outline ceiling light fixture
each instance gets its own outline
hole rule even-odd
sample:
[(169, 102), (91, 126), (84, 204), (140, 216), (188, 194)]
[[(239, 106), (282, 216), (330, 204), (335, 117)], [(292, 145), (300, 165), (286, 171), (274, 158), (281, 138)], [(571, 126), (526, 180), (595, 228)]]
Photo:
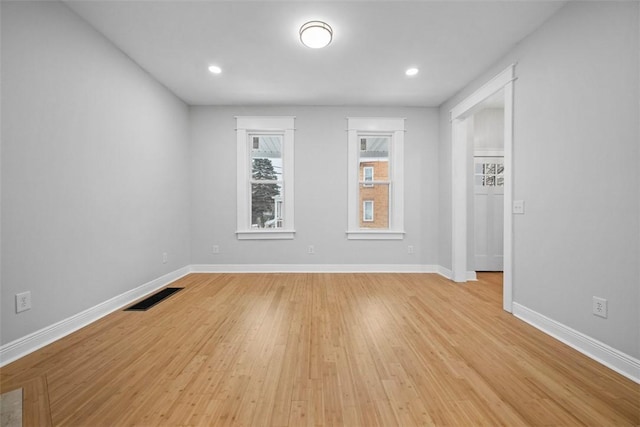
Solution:
[(405, 74), (408, 76), (414, 76), (418, 74), (419, 70), (416, 68), (410, 68), (406, 70)]
[(325, 47), (332, 41), (333, 31), (331, 27), (327, 23), (320, 21), (310, 21), (301, 26), (299, 33), (301, 42), (307, 47), (316, 49)]
[(220, 67), (215, 65), (210, 65), (208, 68), (209, 71), (214, 74), (220, 74), (222, 71)]

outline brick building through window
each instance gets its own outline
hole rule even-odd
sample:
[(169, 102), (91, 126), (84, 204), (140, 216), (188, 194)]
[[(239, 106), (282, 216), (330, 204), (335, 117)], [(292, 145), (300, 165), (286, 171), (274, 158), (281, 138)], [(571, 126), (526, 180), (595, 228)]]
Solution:
[(379, 229), (388, 229), (389, 227), (389, 163), (388, 159), (374, 159), (360, 158), (359, 175), (360, 184), (359, 188), (360, 224), (360, 228)]

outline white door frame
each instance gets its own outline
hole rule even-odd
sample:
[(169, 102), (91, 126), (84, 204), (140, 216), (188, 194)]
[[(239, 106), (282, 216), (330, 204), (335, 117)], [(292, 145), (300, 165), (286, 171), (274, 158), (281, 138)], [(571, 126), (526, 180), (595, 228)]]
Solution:
[(471, 115), (484, 100), (498, 92), (504, 89), (504, 175), (505, 179), (504, 190), (504, 263), (503, 286), (503, 310), (512, 312), (513, 258), (513, 220), (511, 207), (513, 198), (513, 175), (512, 171), (513, 157), (513, 99), (515, 75), (515, 64), (512, 64), (491, 80), (481, 87), (451, 110), (452, 141), (452, 279), (456, 282), (467, 282), (467, 180), (469, 171), (467, 171), (467, 132), (465, 119)]

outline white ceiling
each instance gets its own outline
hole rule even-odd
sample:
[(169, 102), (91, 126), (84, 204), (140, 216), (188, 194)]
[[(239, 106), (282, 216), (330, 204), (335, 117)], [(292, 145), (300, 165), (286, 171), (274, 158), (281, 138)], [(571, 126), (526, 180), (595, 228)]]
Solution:
[[(349, 1), (291, 1), (287, 2), (269, 1), (101, 1), (66, 1), (70, 7), (176, 95), (191, 105), (352, 105), (437, 106), (453, 95), (497, 60), (560, 8), (565, 2), (527, 1)], [(326, 49), (315, 50), (304, 47), (298, 39), (298, 27), (310, 20), (324, 20), (334, 28), (334, 40)], [(220, 65), (223, 74), (213, 76), (206, 68), (211, 64)], [(404, 71), (413, 65), (421, 70), (416, 77), (406, 77)]]

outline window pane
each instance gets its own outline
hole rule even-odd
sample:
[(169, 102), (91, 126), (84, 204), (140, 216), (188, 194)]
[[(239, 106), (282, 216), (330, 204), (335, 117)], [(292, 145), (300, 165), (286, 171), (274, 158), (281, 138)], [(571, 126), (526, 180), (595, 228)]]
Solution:
[(504, 173), (504, 165), (502, 164), (497, 164), (497, 174), (500, 175)]
[[(389, 162), (391, 137), (382, 135), (380, 136), (368, 136), (360, 138), (359, 167), (359, 178), (361, 183), (359, 187), (359, 202), (360, 210), (359, 215), (361, 228), (376, 229), (389, 229), (389, 183), (377, 184), (367, 183), (372, 181), (383, 182), (390, 180)], [(364, 209), (373, 209), (370, 213)], [(364, 203), (368, 200), (372, 203)]]
[[(390, 189), (389, 184), (360, 184), (359, 189), (359, 202), (360, 210), (359, 215), (361, 228), (376, 229), (389, 229), (389, 203)], [(366, 212), (367, 205), (373, 207), (372, 217)], [(364, 218), (373, 218), (370, 220), (365, 221)], [(372, 202), (371, 204), (365, 202)]]
[(251, 135), (252, 180), (271, 180), (282, 181), (283, 172), (282, 151), (282, 135)]
[(492, 163), (490, 164), (485, 164), (485, 169), (484, 173), (487, 174), (495, 174), (496, 172), (496, 164)]
[(495, 186), (495, 176), (486, 176), (485, 181), (485, 186)]
[(504, 177), (497, 177), (497, 186), (504, 186)]
[(388, 161), (389, 155), (390, 137), (384, 136), (372, 136), (370, 137), (365, 137), (361, 138), (360, 156), (361, 162), (365, 159), (384, 159)]
[(281, 184), (261, 184), (251, 183), (251, 228), (282, 228), (283, 224), (283, 193)]

